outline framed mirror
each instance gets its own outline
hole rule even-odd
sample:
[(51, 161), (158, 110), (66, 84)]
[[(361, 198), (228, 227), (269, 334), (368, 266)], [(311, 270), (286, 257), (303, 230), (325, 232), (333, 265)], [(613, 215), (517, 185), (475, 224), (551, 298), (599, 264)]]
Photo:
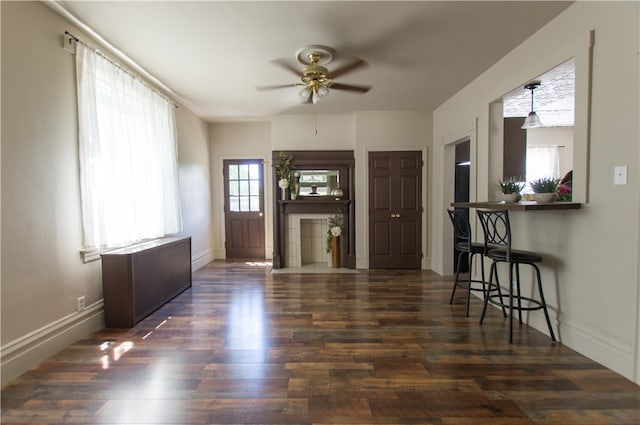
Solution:
[(294, 180), (295, 189), (299, 197), (314, 197), (331, 196), (335, 189), (340, 188), (340, 174), (339, 170), (316, 169), (302, 169), (294, 171)]

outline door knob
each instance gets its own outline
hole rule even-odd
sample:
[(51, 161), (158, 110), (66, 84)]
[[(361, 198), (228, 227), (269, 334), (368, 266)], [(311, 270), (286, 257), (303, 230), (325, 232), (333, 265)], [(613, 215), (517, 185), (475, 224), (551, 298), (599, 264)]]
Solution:
[(262, 217), (263, 215), (263, 213), (261, 212), (259, 212), (259, 217)]

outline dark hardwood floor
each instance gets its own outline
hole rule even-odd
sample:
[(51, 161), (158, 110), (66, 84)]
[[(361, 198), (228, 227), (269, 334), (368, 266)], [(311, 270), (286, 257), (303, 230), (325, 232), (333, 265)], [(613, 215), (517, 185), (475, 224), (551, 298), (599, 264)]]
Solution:
[(425, 271), (361, 271), (356, 274), (270, 274), (268, 266), (215, 262), (194, 273), (194, 286), (129, 330), (102, 330), (76, 343), (2, 388), (2, 424), (24, 423), (39, 424), (80, 423), (121, 424), (449, 424), (464, 425), (581, 424), (640, 424), (640, 387), (530, 328), (515, 326), (514, 345), (507, 344), (507, 322), (497, 310), (491, 310), (483, 325), (477, 324), (482, 302), (473, 298), (470, 318), (465, 318), (464, 291), (458, 291), (456, 305), (448, 305), (452, 281)]

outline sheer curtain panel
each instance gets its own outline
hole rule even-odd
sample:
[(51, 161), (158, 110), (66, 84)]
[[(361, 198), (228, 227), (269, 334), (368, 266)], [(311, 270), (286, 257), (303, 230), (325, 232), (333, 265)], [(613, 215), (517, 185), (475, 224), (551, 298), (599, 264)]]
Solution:
[(175, 119), (174, 104), (133, 75), (83, 43), (77, 43), (76, 63), (79, 124), (79, 149), (83, 226), (85, 251), (93, 251), (130, 244), (138, 241), (177, 233), (182, 229), (178, 180)]

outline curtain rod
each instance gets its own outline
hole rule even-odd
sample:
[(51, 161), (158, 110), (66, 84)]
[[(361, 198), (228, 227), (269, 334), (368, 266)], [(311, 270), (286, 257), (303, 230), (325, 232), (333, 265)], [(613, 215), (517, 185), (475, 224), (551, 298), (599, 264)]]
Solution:
[(112, 59), (99, 50), (89, 45), (65, 29), (64, 33), (68, 38), (69, 43), (78, 43), (82, 44), (89, 49), (94, 51), (115, 66), (139, 81), (146, 86), (151, 90), (155, 92), (162, 97), (172, 104), (176, 109), (179, 106), (168, 96), (151, 85), (139, 76), (134, 73)]
[[(164, 96), (170, 98), (175, 105), (176, 101), (185, 105), (193, 111), (195, 107), (193, 103), (183, 98), (147, 71), (136, 62), (120, 50), (110, 43), (88, 25), (82, 21), (69, 11), (65, 7), (59, 0), (43, 0), (44, 4), (87, 34), (108, 52), (135, 71), (141, 76), (156, 86), (158, 91), (163, 91)], [(79, 38), (66, 31), (65, 34), (75, 42), (82, 42)]]

